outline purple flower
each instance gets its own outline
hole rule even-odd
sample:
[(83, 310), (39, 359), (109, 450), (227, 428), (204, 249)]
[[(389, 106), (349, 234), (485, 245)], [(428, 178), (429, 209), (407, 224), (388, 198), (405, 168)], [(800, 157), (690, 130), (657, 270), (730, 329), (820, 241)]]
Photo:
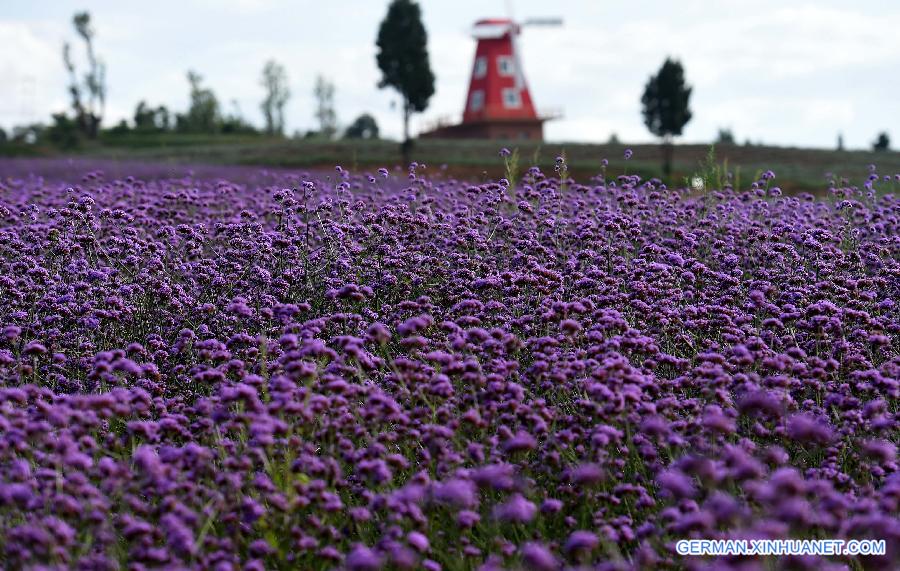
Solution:
[(660, 488), (672, 496), (677, 499), (690, 498), (697, 494), (692, 479), (680, 471), (675, 469), (670, 469), (663, 472), (658, 476), (656, 481)]
[(164, 471), (164, 466), (161, 462), (157, 454), (153, 448), (147, 445), (140, 445), (134, 453), (134, 461), (136, 466), (153, 481), (158, 481), (163, 477)]
[(572, 481), (576, 486), (591, 486), (601, 482), (604, 478), (604, 471), (599, 465), (592, 463), (585, 464), (581, 464), (573, 470), (571, 475)]
[(563, 549), (565, 553), (571, 557), (577, 557), (583, 555), (592, 551), (599, 546), (599, 538), (593, 533), (588, 531), (580, 530), (572, 533), (565, 542)]
[(789, 436), (794, 440), (805, 443), (826, 444), (830, 442), (834, 436), (832, 428), (824, 422), (810, 415), (801, 413), (794, 415), (788, 419), (787, 430)]
[(509, 453), (513, 453), (532, 450), (537, 446), (537, 442), (532, 435), (524, 431), (520, 431), (504, 442), (503, 447), (504, 452)]
[(364, 545), (358, 543), (350, 552), (347, 556), (345, 562), (348, 571), (377, 571), (381, 569), (383, 565), (382, 557)]
[(493, 514), (495, 518), (501, 521), (511, 523), (528, 523), (534, 518), (537, 512), (537, 507), (534, 503), (529, 501), (520, 494), (515, 494), (508, 500), (502, 504), (495, 506)]
[(42, 355), (47, 353), (47, 348), (41, 343), (37, 341), (29, 341), (25, 346), (21, 352), (25, 355), (32, 356)]
[(552, 498), (548, 498), (543, 501), (540, 509), (542, 513), (546, 515), (558, 513), (562, 510), (563, 502), (557, 499)]
[[(896, 402), (900, 396), (897, 229), (898, 201), (883, 176), (830, 177), (827, 194), (781, 192), (769, 170), (743, 188), (729, 183), (703, 194), (627, 173), (576, 180), (560, 155), (553, 177), (531, 165), (510, 195), (512, 179), (483, 180), (443, 168), (432, 178), (423, 165), (366, 173), (227, 166), (182, 167), (72, 159), (0, 160), (0, 518), (5, 526), (1, 558), (6, 568), (240, 568), (441, 569), (437, 559), (463, 567), (547, 569), (593, 565), (599, 569), (678, 567), (666, 541), (686, 537), (876, 537), (900, 545)], [(618, 546), (622, 560), (600, 561), (604, 542)]]
[(492, 488), (498, 490), (507, 491), (512, 489), (514, 485), (514, 466), (507, 464), (494, 464), (481, 467), (473, 471), (471, 475), (472, 480), (480, 487), (485, 488)]
[(896, 461), (897, 453), (897, 448), (894, 443), (884, 440), (868, 440), (862, 444), (862, 449), (865, 454), (882, 464), (892, 463)]
[(531, 542), (525, 544), (522, 548), (522, 559), (528, 569), (535, 571), (556, 571), (559, 567), (559, 563), (552, 553), (543, 545), (539, 543)]
[(480, 515), (476, 512), (468, 510), (461, 510), (457, 515), (456, 520), (459, 526), (465, 528), (470, 528), (477, 524), (481, 519)]
[(160, 526), (171, 549), (185, 557), (192, 557), (196, 551), (194, 543), (195, 539), (192, 531), (176, 514), (164, 514), (160, 519)]
[(444, 482), (440, 482), (433, 484), (431, 491), (432, 498), (436, 502), (457, 509), (473, 508), (478, 505), (478, 498), (477, 491), (473, 483), (467, 480), (455, 479)]
[(421, 553), (427, 553), (431, 547), (428, 538), (424, 534), (414, 531), (407, 534), (407, 542), (414, 548)]

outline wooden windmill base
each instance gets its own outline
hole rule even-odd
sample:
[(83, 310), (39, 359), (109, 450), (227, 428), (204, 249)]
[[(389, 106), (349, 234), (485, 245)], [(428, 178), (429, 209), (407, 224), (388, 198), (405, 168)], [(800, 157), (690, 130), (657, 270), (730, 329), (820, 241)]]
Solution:
[(543, 141), (543, 124), (546, 119), (538, 118), (536, 119), (517, 119), (482, 121), (474, 121), (451, 125), (441, 126), (429, 131), (419, 134), (423, 138), (446, 139), (482, 139), (505, 140), (520, 140)]

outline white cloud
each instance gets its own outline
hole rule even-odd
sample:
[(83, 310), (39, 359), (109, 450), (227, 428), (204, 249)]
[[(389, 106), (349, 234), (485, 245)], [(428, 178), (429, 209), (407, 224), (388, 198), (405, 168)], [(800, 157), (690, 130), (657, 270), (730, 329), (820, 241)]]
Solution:
[(65, 71), (61, 61), (61, 42), (57, 47), (46, 37), (40, 37), (41, 28), (21, 22), (0, 21), (0, 45), (7, 46), (0, 53), (0, 126), (8, 129), (17, 124), (45, 121), (49, 112), (62, 110), (67, 104), (65, 90)]

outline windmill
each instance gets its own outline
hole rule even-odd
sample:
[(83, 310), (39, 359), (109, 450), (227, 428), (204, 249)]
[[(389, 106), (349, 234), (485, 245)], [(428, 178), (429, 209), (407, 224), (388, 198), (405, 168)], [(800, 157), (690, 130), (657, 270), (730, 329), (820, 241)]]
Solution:
[(440, 127), (428, 133), (422, 133), (422, 137), (460, 138), (523, 139), (540, 140), (543, 136), (543, 122), (555, 117), (539, 114), (534, 105), (525, 77), (518, 37), (524, 27), (559, 26), (563, 23), (560, 18), (543, 18), (529, 19), (520, 23), (510, 18), (498, 19), (484, 19), (476, 21), (470, 33), (477, 43), (461, 124)]

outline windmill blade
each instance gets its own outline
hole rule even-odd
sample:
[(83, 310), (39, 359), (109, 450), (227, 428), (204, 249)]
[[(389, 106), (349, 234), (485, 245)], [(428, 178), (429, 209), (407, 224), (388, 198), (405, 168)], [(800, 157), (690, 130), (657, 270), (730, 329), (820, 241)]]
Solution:
[[(518, 36), (523, 26), (538, 26), (549, 27), (562, 26), (564, 19), (557, 17), (550, 17), (548, 18), (529, 18), (519, 25), (513, 21), (510, 32), (512, 41), (514, 64), (516, 68), (516, 87), (520, 90), (525, 88), (524, 73), (522, 67), (518, 40)], [(512, 20), (511, 2), (507, 4), (510, 15), (510, 20)]]
[(554, 18), (531, 18), (524, 21), (521, 25), (524, 26), (547, 26), (545, 27), (562, 26), (563, 24), (563, 19), (558, 17)]

